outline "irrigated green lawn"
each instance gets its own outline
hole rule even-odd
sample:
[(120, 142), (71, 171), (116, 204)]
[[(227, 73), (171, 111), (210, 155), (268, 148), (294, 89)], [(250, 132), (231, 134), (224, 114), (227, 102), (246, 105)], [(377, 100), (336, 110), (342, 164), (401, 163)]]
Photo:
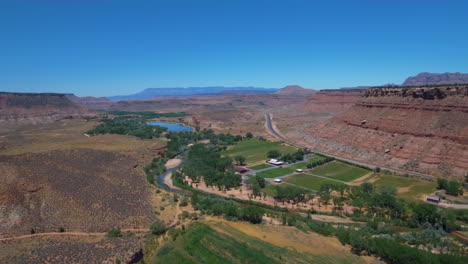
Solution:
[(293, 170), (300, 169), (306, 169), (307, 167), (307, 162), (302, 162), (302, 163), (291, 165), (286, 168), (289, 168)]
[(314, 174), (339, 180), (346, 182), (350, 182), (363, 176), (370, 172), (369, 170), (358, 167), (351, 165), (338, 161), (334, 161), (321, 166), (316, 168), (311, 171), (312, 174)]
[(379, 174), (370, 179), (374, 185), (378, 188), (384, 185), (392, 186), (396, 188), (398, 192), (397, 196), (404, 199), (412, 201), (421, 201), (421, 198), (424, 198), (425, 195), (432, 193), (436, 190), (436, 183), (423, 180), (415, 178), (411, 178), (391, 175)]
[(289, 174), (295, 171), (294, 169), (288, 168), (274, 168), (274, 169), (263, 171), (255, 174), (265, 178), (273, 178)]
[(341, 183), (334, 181), (325, 179), (302, 173), (303, 174), (299, 174), (284, 178), (282, 179), (286, 182), (294, 184), (305, 188), (319, 191), (321, 186), (324, 184), (332, 184), (336, 185)]
[(271, 168), (273, 166), (266, 164), (259, 164), (261, 165), (257, 165), (255, 166), (249, 167), (249, 169), (254, 170), (259, 170), (267, 168)]
[(278, 184), (274, 183), (271, 183), (267, 182), (265, 188), (264, 188), (261, 190), (267, 194), (267, 195), (272, 197), (276, 196), (276, 186), (281, 185), (283, 185), (283, 183)]
[(235, 145), (231, 147), (227, 150), (222, 152), (222, 154), (231, 156), (232, 157), (239, 155), (246, 157), (247, 163), (250, 164), (268, 159), (267, 156), (267, 152), (271, 150), (277, 150), (284, 154), (289, 153), (293, 153), (297, 150), (295, 148), (280, 142), (263, 141), (256, 139), (252, 139), (250, 140), (246, 140), (239, 142)]

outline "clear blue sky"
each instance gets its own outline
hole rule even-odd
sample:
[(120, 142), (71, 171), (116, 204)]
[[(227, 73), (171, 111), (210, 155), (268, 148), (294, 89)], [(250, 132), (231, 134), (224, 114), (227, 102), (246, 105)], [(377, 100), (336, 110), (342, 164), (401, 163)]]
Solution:
[(86, 95), (100, 96), (134, 93), (149, 87), (212, 86), (245, 86), (280, 87), (290, 84), (298, 84), (307, 88), (326, 89), (347, 86), (401, 83), (406, 77), (422, 72), (468, 72), (468, 1), (395, 0), (294, 1), (254, 0), (195, 0), (189, 1), (163, 0), (0, 0), (0, 90), (28, 92), (71, 92), (81, 96)]

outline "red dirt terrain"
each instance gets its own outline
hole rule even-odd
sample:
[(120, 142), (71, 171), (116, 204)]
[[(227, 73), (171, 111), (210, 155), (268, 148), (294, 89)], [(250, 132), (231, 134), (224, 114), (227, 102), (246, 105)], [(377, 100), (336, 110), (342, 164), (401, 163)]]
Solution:
[[(283, 123), (282, 119), (287, 118), (287, 114), (282, 113), (280, 118), (275, 118), (280, 127), (290, 127), (286, 132), (286, 136), (306, 144), (315, 149), (350, 158), (417, 171), (438, 176), (461, 179), (468, 170), (468, 85), (461, 86), (406, 88), (378, 88), (366, 90), (364, 97), (345, 111), (330, 119), (306, 123), (304, 117), (301, 124), (291, 127)], [(320, 103), (308, 108), (311, 114), (320, 109)], [(313, 104), (316, 99), (307, 101)]]
[(363, 97), (365, 90), (332, 90), (328, 91), (326, 90), (322, 90), (312, 96), (308, 97), (306, 102), (299, 106), (302, 111), (306, 111), (334, 113), (340, 112), (346, 110), (353, 105), (357, 101)]
[(41, 94), (27, 93), (0, 93), (0, 123), (35, 123), (52, 122), (57, 120), (66, 119), (92, 117), (97, 116), (94, 112), (88, 109), (74, 103), (67, 98), (65, 94), (57, 94), (45, 93)]
[(17, 155), (0, 155), (0, 202), (0, 237), (7, 237), (26, 234), (30, 233), (33, 228), (36, 233), (47, 232), (55, 232), (62, 228), (68, 231), (95, 232), (105, 232), (115, 227), (130, 228), (147, 228), (155, 218), (150, 200), (152, 190), (149, 186), (144, 175), (136, 165), (138, 161), (133, 157), (108, 151), (85, 149), (68, 149), (37, 153), (29, 153)]

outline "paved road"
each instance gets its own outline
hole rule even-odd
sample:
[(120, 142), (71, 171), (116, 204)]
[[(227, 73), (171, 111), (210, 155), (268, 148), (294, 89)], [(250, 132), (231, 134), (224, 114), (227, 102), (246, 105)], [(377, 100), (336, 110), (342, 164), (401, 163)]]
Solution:
[[(404, 174), (414, 175), (419, 177), (428, 179), (433, 180), (437, 179), (437, 177), (430, 175), (412, 171), (405, 170), (397, 168), (393, 168), (374, 164), (369, 163), (352, 159), (334, 155), (328, 153), (315, 151), (317, 153), (322, 154), (353, 163), (366, 166), (372, 169), (379, 167), (382, 169)], [(267, 124), (266, 124), (268, 129), (270, 133), (279, 139), (287, 143), (297, 147), (303, 148), (307, 148), (307, 147), (296, 143), (289, 140), (284, 137), (277, 132), (273, 127), (271, 118), (270, 113), (266, 113), (265, 116)]]

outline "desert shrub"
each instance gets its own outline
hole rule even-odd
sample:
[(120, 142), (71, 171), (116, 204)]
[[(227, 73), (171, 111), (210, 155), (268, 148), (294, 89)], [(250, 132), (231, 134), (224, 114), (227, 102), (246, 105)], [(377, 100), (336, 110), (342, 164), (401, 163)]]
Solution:
[(182, 207), (184, 207), (188, 205), (188, 200), (185, 196), (180, 203), (179, 205)]
[(119, 237), (123, 234), (121, 234), (121, 231), (118, 227), (117, 229), (113, 229), (108, 231), (106, 236), (109, 238), (114, 238)]
[(165, 233), (168, 229), (166, 225), (162, 222), (161, 221), (157, 221), (152, 224), (150, 230), (151, 228), (151, 233), (155, 235), (161, 235)]

